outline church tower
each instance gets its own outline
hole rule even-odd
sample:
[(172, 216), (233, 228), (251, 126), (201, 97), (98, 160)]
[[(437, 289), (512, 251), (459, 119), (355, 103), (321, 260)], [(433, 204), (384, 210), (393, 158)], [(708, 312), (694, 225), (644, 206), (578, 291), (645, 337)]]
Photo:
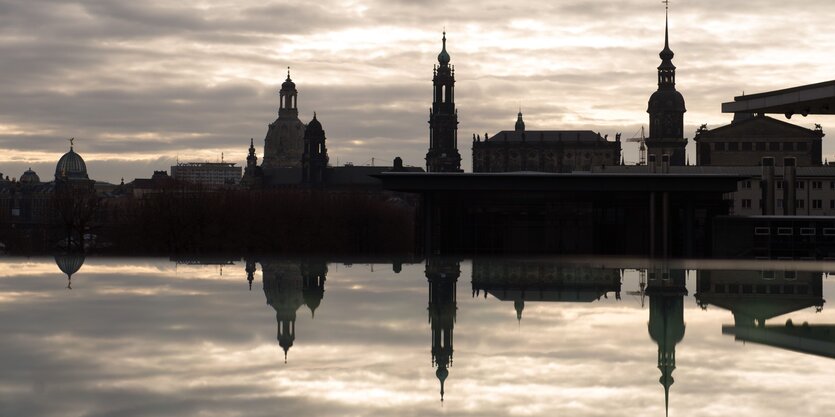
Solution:
[(668, 16), (667, 10), (665, 21), (665, 46), (659, 55), (662, 61), (658, 69), (658, 90), (650, 97), (647, 110), (650, 119), (649, 136), (646, 140), (647, 151), (649, 155), (655, 155), (655, 161), (661, 161), (664, 155), (669, 155), (671, 166), (680, 166), (685, 165), (686, 156), (685, 151), (687, 140), (684, 136), (684, 125), (683, 116), (686, 111), (684, 97), (675, 89), (676, 68), (672, 62), (674, 54), (669, 45)]
[(676, 345), (682, 341), (685, 333), (684, 312), (684, 298), (687, 294), (685, 270), (671, 270), (664, 268), (650, 272), (645, 293), (649, 296), (650, 311), (648, 330), (651, 338), (658, 345), (657, 366), (661, 374), (658, 382), (664, 387), (665, 401), (665, 409), (668, 415), (670, 388), (674, 382), (672, 374), (676, 367)]
[(460, 168), (461, 158), (457, 148), (458, 117), (454, 102), (454, 66), (449, 65), (450, 57), (446, 50), (446, 39), (444, 31), (442, 50), (438, 56), (438, 65), (434, 68), (433, 87), (434, 87), (432, 108), (430, 110), (430, 145), (426, 158), (428, 172), (463, 172)]
[(301, 166), (301, 162), (304, 143), (303, 139), (305, 127), (298, 117), (298, 92), (295, 84), (291, 79), (288, 67), (287, 77), (279, 92), (279, 105), (278, 118), (269, 125), (267, 134), (265, 138), (263, 168), (297, 168)]
[(326, 170), (328, 162), (328, 157), (325, 142), (326, 140), (325, 133), (321, 124), (314, 113), (314, 117), (307, 126), (304, 136), (304, 150), (302, 158), (302, 180), (303, 184), (316, 186), (324, 183)]
[(452, 365), (453, 349), (453, 332), (457, 308), (456, 296), (457, 280), (460, 275), (460, 265), (457, 261), (446, 259), (433, 259), (427, 260), (425, 273), (429, 283), (429, 299), (428, 310), (431, 329), (432, 348), (431, 349), (433, 365), (437, 366), (436, 375), (440, 383), (440, 397), (442, 402), (444, 397), (444, 385), (449, 373), (448, 368)]

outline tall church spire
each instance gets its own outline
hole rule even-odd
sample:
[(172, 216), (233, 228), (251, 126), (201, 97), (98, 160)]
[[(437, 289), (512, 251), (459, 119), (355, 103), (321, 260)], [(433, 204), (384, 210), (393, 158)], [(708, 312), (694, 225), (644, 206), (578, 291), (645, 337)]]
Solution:
[(664, 48), (659, 54), (661, 62), (657, 69), (657, 77), (658, 89), (650, 98), (647, 111), (650, 118), (650, 134), (646, 141), (648, 154), (654, 155), (656, 161), (661, 161), (664, 155), (669, 155), (670, 165), (681, 166), (685, 164), (686, 156), (685, 152), (687, 140), (684, 136), (684, 124), (683, 117), (686, 110), (684, 98), (676, 89), (676, 68), (672, 61), (674, 54), (669, 45), (669, 0), (665, 0), (665, 23)]

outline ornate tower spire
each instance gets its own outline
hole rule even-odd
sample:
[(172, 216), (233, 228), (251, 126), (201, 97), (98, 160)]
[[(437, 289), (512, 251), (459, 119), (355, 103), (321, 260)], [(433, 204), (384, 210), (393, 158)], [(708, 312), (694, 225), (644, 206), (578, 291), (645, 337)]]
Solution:
[(446, 39), (444, 30), (442, 49), (438, 56), (438, 64), (434, 70), (433, 84), (434, 90), (432, 107), (430, 111), (430, 145), (426, 157), (428, 172), (462, 172), (460, 168), (461, 157), (457, 147), (457, 137), (458, 117), (454, 101), (454, 67), (450, 65), (450, 56), (446, 49)]
[(287, 68), (287, 77), (281, 87), (279, 94), (280, 98), (279, 119), (285, 118), (286, 119), (298, 119), (298, 104), (297, 102), (298, 92), (295, 85), (290, 76), (290, 67)]
[(315, 113), (314, 117), (308, 124), (304, 134), (304, 148), (302, 158), (302, 183), (310, 185), (320, 185), (324, 183), (327, 166), (329, 159), (327, 153), (325, 132)]
[(658, 73), (657, 77), (658, 89), (650, 98), (647, 111), (650, 117), (650, 133), (646, 143), (648, 153), (655, 156), (656, 161), (661, 161), (664, 155), (669, 155), (670, 165), (685, 165), (686, 157), (685, 151), (687, 140), (684, 136), (684, 124), (683, 117), (686, 110), (684, 98), (676, 89), (676, 68), (672, 61), (674, 54), (669, 45), (669, 0), (665, 0), (665, 33), (664, 48), (659, 54), (661, 62), (657, 69)]
[(517, 116), (517, 120), (515, 126), (515, 131), (520, 132), (526, 131), (525, 130), (525, 124), (523, 120), (523, 115), (520, 108), (519, 114), (518, 112)]
[(436, 374), (440, 384), (440, 397), (443, 402), (445, 382), (449, 374), (448, 368), (452, 365), (453, 353), (453, 332), (457, 308), (456, 296), (457, 280), (460, 275), (460, 265), (458, 261), (447, 259), (432, 259), (427, 261), (425, 273), (429, 284), (429, 302), (428, 306), (429, 320), (431, 327), (432, 346), (431, 350), (433, 365), (437, 367)]

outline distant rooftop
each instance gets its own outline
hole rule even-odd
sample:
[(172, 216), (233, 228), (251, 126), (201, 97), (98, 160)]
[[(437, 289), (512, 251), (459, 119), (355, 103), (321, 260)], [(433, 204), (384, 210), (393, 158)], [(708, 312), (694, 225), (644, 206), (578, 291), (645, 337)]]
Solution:
[(521, 142), (524, 134), (524, 141), (534, 142), (538, 141), (553, 142), (599, 142), (607, 140), (598, 133), (588, 130), (526, 130), (524, 131), (502, 131), (486, 140), (488, 142), (500, 142), (504, 141), (515, 142)]

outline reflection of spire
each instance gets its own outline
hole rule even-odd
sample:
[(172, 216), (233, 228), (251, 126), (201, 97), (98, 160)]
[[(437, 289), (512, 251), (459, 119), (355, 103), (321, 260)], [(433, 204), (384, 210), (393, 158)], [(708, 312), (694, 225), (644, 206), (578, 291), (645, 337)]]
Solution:
[(301, 271), (303, 278), (303, 296), (305, 304), (311, 311), (311, 317), (315, 319), (315, 310), (319, 307), (324, 295), (324, 288), (327, 271), (327, 266), (325, 262), (307, 262), (302, 265)]
[(659, 380), (665, 390), (665, 409), (668, 414), (669, 406), (669, 392), (674, 380), (672, 374), (675, 369), (675, 346), (684, 339), (685, 327), (683, 316), (684, 312), (684, 297), (687, 293), (685, 283), (684, 270), (663, 270), (650, 271), (646, 293), (650, 299), (650, 316), (648, 326), (648, 330), (651, 337), (658, 345), (657, 365), (662, 374)]
[(63, 273), (67, 275), (68, 281), (66, 288), (72, 290), (71, 281), (72, 275), (79, 271), (85, 260), (85, 256), (82, 254), (77, 253), (73, 254), (55, 255), (55, 261), (58, 267)]
[(245, 271), (247, 275), (247, 280), (249, 285), (249, 289), (251, 292), (252, 287), (252, 283), (254, 279), (254, 274), (256, 271), (256, 266), (254, 261), (248, 259), (244, 262), (246, 262)]
[(429, 297), (428, 310), (431, 329), (432, 346), (431, 350), (433, 365), (437, 366), (436, 375), (440, 383), (440, 395), (443, 402), (445, 381), (449, 374), (448, 368), (452, 365), (453, 351), (453, 332), (457, 309), (456, 298), (456, 292), (457, 280), (460, 275), (460, 265), (456, 260), (437, 259), (427, 260), (425, 273), (429, 283)]
[(514, 306), (516, 311), (517, 321), (521, 324), (522, 314), (525, 304), (523, 299), (519, 299), (519, 300), (514, 301)]

